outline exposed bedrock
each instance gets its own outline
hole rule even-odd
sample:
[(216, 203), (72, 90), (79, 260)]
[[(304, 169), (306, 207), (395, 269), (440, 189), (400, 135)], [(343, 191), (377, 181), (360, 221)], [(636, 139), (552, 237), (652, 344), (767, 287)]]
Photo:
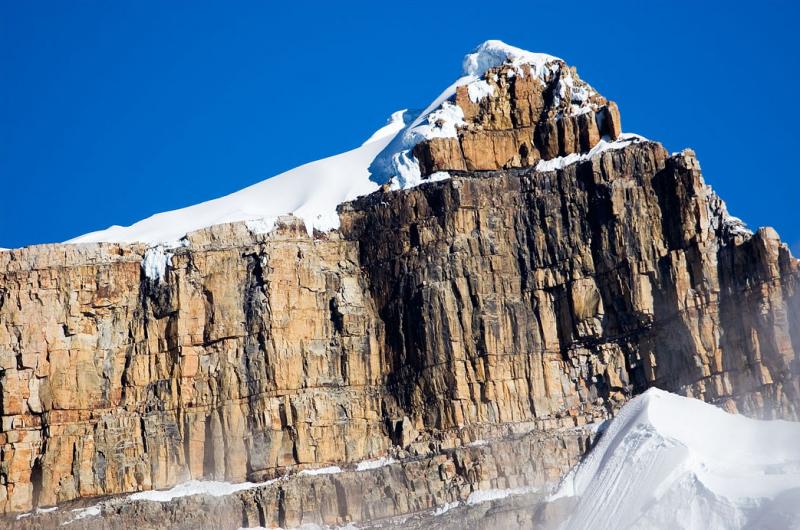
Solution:
[(575, 428), (549, 433), (534, 431), (526, 434), (509, 436), (502, 440), (440, 451), (429, 456), (409, 458), (366, 470), (345, 470), (337, 473), (288, 476), (226, 496), (193, 495), (164, 502), (118, 498), (102, 501), (89, 508), (101, 516), (79, 516), (87, 510), (70, 504), (55, 511), (32, 514), (15, 521), (15, 529), (30, 530), (56, 528), (66, 524), (72, 530), (104, 530), (133, 526), (141, 530), (195, 530), (199, 529), (228, 530), (257, 526), (291, 528), (307, 524), (326, 525), (362, 524), (372, 522), (392, 528), (405, 526), (397, 523), (411, 513), (419, 514), (423, 520), (431, 520), (434, 508), (467, 502), (475, 489), (529, 493), (536, 501), (546, 497), (549, 486), (578, 462), (594, 435), (590, 429)]
[(438, 428), (548, 416), (617, 402), (652, 385), (722, 404), (727, 408), (755, 416), (797, 418), (798, 378), (797, 350), (800, 345), (797, 286), (799, 266), (771, 228), (762, 229), (751, 235), (724, 211), (724, 206), (703, 181), (692, 151), (669, 157), (659, 144), (644, 142), (553, 172), (496, 172), (422, 188), (404, 195), (370, 196), (343, 209), (343, 233), (358, 240), (374, 303), (386, 329), (386, 349), (395, 363), (386, 384), (406, 411), (417, 411), (413, 422)]
[(617, 105), (596, 93), (589, 85), (580, 80), (575, 71), (558, 59), (543, 76), (532, 75), (530, 65), (514, 66), (507, 64), (488, 70), (481, 81), (488, 95), (474, 96), (474, 86), (463, 85), (457, 88), (454, 102), (464, 113), (464, 125), (459, 128), (455, 137), (433, 138), (421, 142), (414, 147), (413, 153), (419, 162), (422, 175), (426, 176), (439, 171), (480, 171), (529, 167), (541, 160), (587, 152), (597, 145), (601, 139), (615, 140), (621, 135), (621, 121)]
[(474, 173), (400, 192), (377, 193), (341, 207), (341, 230), (313, 238), (291, 217), (270, 235), (253, 235), (243, 224), (223, 225), (194, 233), (170, 260), (163, 276), (148, 277), (142, 263), (147, 249), (136, 245), (42, 246), (0, 253), (0, 352), (2, 399), (0, 490), (3, 512), (17, 512), (79, 498), (167, 487), (191, 478), (263, 480), (297, 469), (361, 461), (400, 446), (410, 455), (430, 456), (484, 437), (501, 438), (523, 427), (541, 432), (603, 419), (633, 395), (652, 385), (707, 400), (752, 416), (798, 419), (799, 266), (771, 228), (751, 235), (726, 213), (720, 200), (704, 184), (692, 152), (670, 156), (656, 143), (638, 143), (550, 173), (526, 170)]

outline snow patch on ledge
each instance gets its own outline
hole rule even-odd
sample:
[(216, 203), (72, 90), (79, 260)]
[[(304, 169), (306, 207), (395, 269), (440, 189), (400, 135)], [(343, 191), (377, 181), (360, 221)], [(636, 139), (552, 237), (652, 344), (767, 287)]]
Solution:
[(73, 509), (70, 511), (76, 515), (71, 519), (62, 523), (61, 526), (66, 526), (75, 521), (83, 519), (89, 517), (95, 517), (101, 515), (101, 508), (99, 504), (83, 508), (79, 508)]
[(523, 488), (503, 489), (499, 489), (477, 490), (472, 492), (469, 496), (466, 502), (467, 505), (473, 505), (518, 495), (537, 492), (539, 488), (533, 487), (521, 487)]
[(495, 89), (493, 85), (490, 85), (487, 81), (480, 79), (469, 84), (467, 87), (468, 96), (473, 103), (477, 103), (486, 98), (487, 97), (494, 95)]
[(457, 501), (449, 502), (442, 505), (433, 510), (432, 515), (435, 516), (440, 516), (458, 507), (461, 504)]
[(101, 512), (100, 506), (96, 505), (85, 508), (71, 510), (76, 513), (76, 517), (72, 521), (82, 519), (86, 517), (92, 517), (99, 516)]
[(50, 513), (58, 510), (58, 507), (50, 507), (48, 508), (38, 508), (31, 512), (22, 513), (16, 516), (16, 520), (20, 520), (29, 517), (33, 514), (41, 514)]
[(748, 239), (753, 236), (753, 232), (746, 224), (743, 220), (730, 214), (724, 200), (718, 195), (715, 192), (711, 186), (703, 181), (705, 192), (707, 196), (706, 204), (712, 228), (721, 236), (717, 241), (721, 246), (729, 237)]
[(168, 490), (153, 490), (140, 492), (132, 494), (127, 498), (133, 501), (145, 501), (168, 502), (174, 499), (194, 495), (207, 495), (217, 497), (229, 495), (241, 491), (268, 485), (275, 482), (277, 479), (272, 480), (259, 483), (245, 482), (236, 484), (232, 483), (217, 481), (209, 481), (191, 480), (176, 486)]
[(424, 182), (437, 182), (447, 180), (453, 177), (451, 175), (448, 171), (438, 171), (431, 174)]
[(341, 473), (342, 469), (338, 466), (329, 466), (321, 468), (301, 470), (298, 474), (300, 476), (311, 476), (333, 474)]
[(612, 140), (607, 136), (602, 138), (599, 143), (588, 152), (584, 153), (576, 153), (547, 160), (540, 160), (537, 164), (535, 169), (540, 172), (555, 171), (575, 163), (591, 159), (607, 151), (621, 149), (635, 143), (650, 141), (642, 136), (630, 133), (622, 133), (617, 140)]
[(733, 235), (746, 236), (752, 236), (753, 232), (742, 219), (728, 214), (723, 220), (724, 227)]
[(387, 466), (393, 464), (397, 462), (396, 460), (390, 457), (382, 457), (377, 459), (371, 460), (362, 461), (357, 464), (356, 471), (363, 471), (376, 469)]
[(266, 234), (272, 231), (275, 227), (278, 218), (269, 218), (262, 218), (245, 221), (246, 226), (250, 232), (254, 234), (261, 235)]
[[(342, 526), (331, 526), (325, 525), (321, 526), (314, 523), (304, 523), (299, 526), (293, 526), (291, 530), (360, 530), (357, 526), (352, 523), (348, 523)], [(290, 530), (289, 528), (273, 527), (267, 528), (263, 526), (251, 526), (247, 527), (242, 527), (238, 530)]]

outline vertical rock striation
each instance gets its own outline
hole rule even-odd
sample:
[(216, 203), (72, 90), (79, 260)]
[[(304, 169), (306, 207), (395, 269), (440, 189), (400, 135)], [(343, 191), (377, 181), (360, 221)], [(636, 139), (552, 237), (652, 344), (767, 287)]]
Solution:
[(798, 418), (798, 264), (770, 228), (750, 234), (727, 215), (721, 202), (704, 183), (692, 151), (669, 157), (660, 145), (648, 142), (632, 145), (556, 171), (496, 172), (432, 185), (403, 194), (367, 197), (344, 208), (342, 233), (357, 240), (376, 306), (387, 328), (387, 350), (398, 363), (388, 382), (399, 402), (421, 415), (417, 422), (442, 428), (478, 423), (510, 422), (586, 410), (597, 404), (609, 408), (652, 385), (722, 404), (728, 408), (756, 416)]

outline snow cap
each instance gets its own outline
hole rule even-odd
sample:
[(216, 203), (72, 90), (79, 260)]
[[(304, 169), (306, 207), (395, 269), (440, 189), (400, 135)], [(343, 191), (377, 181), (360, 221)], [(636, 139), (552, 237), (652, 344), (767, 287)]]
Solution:
[(538, 74), (546, 63), (562, 60), (554, 56), (542, 53), (530, 52), (507, 44), (499, 40), (486, 40), (465, 57), (462, 65), (463, 75), (482, 76), (488, 69), (496, 67), (508, 62), (515, 64), (530, 64)]

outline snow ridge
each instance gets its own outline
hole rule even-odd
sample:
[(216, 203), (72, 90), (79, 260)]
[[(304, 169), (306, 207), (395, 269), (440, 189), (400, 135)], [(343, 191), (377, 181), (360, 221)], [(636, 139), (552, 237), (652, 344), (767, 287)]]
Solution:
[(656, 389), (652, 389), (628, 403), (614, 420), (587, 458), (567, 476), (552, 500), (564, 497), (577, 497), (577, 503), (564, 529), (677, 528), (735, 529), (749, 527), (766, 528), (757, 521), (777, 520), (800, 526), (800, 443), (800, 423), (781, 421), (760, 421), (727, 413), (709, 404)]
[(476, 48), (473, 52), (465, 56), (462, 67), (463, 75), (480, 77), (488, 70), (509, 62), (516, 67), (526, 64), (530, 65), (534, 76), (542, 76), (549, 63), (560, 61), (557, 57), (547, 54), (530, 52), (507, 44), (498, 40), (487, 40)]
[[(115, 226), (71, 239), (65, 243), (117, 242), (123, 243), (144, 242), (154, 245), (180, 240), (188, 233), (213, 225), (249, 220), (253, 230), (270, 229), (280, 215), (293, 214), (303, 219), (310, 235), (314, 230), (327, 231), (339, 227), (336, 205), (370, 193), (378, 189), (378, 184), (370, 180), (368, 166), (404, 125), (405, 111), (400, 111), (393, 114), (388, 124), (377, 131), (360, 147), (344, 153), (309, 163), (262, 181), (229, 195), (185, 208), (157, 214), (127, 227)], [(156, 275), (160, 273), (160, 267), (150, 270)]]

